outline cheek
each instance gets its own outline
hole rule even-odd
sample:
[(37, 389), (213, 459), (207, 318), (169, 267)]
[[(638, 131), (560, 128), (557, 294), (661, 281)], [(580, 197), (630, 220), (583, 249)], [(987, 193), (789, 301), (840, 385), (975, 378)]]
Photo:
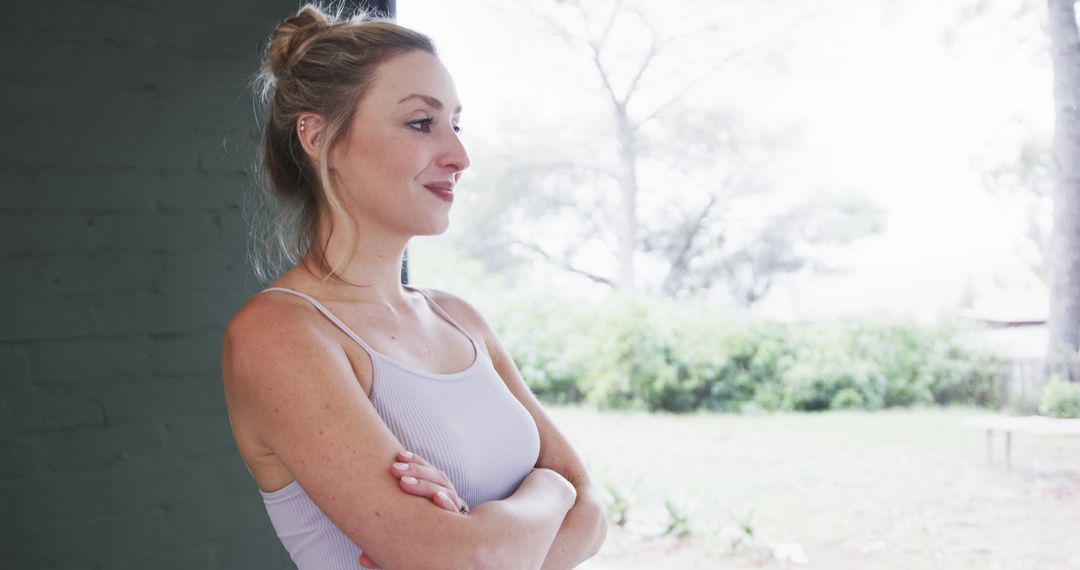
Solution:
[(418, 176), (423, 172), (425, 167), (423, 145), (418, 143), (407, 136), (386, 136), (378, 140), (377, 144), (368, 144), (363, 150), (369, 172), (378, 172), (380, 176), (385, 176), (400, 179), (412, 179)]

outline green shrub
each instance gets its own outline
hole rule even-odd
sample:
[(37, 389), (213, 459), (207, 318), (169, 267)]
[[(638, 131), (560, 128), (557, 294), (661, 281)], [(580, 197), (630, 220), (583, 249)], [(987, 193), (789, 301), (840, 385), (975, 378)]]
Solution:
[(715, 385), (715, 374), (712, 364), (683, 359), (669, 325), (670, 321), (665, 312), (671, 309), (640, 298), (624, 297), (612, 299), (590, 322), (590, 330), (597, 343), (587, 366), (587, 399), (601, 407), (632, 408), (685, 412), (698, 409)]
[(583, 337), (576, 319), (580, 315), (566, 310), (558, 300), (545, 298), (514, 299), (515, 303), (508, 299), (497, 305), (500, 311), (491, 311), (493, 324), (530, 389), (543, 401), (562, 404), (582, 402), (585, 397), (584, 388), (586, 384), (586, 357), (592, 350), (587, 341), (589, 337)]
[(594, 306), (569, 300), (505, 297), (496, 314), (499, 321), (494, 323), (530, 388), (544, 401), (562, 403), (589, 402), (599, 407), (679, 412), (696, 411), (876, 409), (898, 406), (959, 403), (993, 405), (992, 381), (997, 363), (988, 357), (964, 347), (955, 328), (927, 327), (899, 319), (877, 316), (799, 325), (732, 319), (703, 305), (617, 294)]
[(835, 395), (830, 403), (830, 409), (859, 409), (865, 407), (865, 401), (859, 391), (852, 388), (844, 388)]
[(1080, 383), (1063, 381), (1058, 375), (1051, 375), (1044, 387), (1043, 396), (1039, 408), (1040, 413), (1059, 418), (1080, 418)]

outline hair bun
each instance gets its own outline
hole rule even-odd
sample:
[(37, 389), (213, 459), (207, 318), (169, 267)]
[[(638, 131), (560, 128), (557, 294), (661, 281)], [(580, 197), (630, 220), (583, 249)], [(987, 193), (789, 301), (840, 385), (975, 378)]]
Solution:
[(307, 4), (296, 15), (291, 17), (279, 25), (272, 34), (267, 61), (268, 70), (277, 78), (287, 75), (300, 57), (306, 50), (310, 40), (325, 30), (329, 29), (332, 23), (329, 17), (315, 5)]

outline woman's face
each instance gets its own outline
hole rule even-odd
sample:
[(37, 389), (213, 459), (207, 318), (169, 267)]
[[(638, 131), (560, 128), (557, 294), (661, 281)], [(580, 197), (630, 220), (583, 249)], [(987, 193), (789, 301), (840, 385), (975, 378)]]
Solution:
[(378, 67), (374, 81), (358, 105), (347, 134), (332, 150), (329, 160), (336, 186), (349, 212), (359, 221), (361, 229), (375, 224), (407, 237), (442, 233), (449, 224), (448, 214), (453, 198), (452, 190), (470, 161), (458, 135), (458, 120), (461, 108), (453, 82), (447, 70), (435, 56), (422, 51), (414, 51), (391, 58)]

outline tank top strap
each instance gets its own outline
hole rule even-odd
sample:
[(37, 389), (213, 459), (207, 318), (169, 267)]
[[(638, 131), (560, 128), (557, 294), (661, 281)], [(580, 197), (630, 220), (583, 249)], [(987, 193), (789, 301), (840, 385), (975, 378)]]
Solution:
[(373, 359), (380, 354), (372, 348), (356, 334), (356, 333), (316, 299), (304, 293), (291, 289), (279, 287), (269, 287), (259, 292), (264, 293), (270, 291), (280, 291), (290, 293), (303, 298), (307, 300), (328, 319), (346, 334), (366, 350)]
[(446, 311), (434, 301), (428, 293), (416, 287), (402, 283), (403, 287), (413, 290), (423, 295), (428, 302), (436, 312), (452, 324), (456, 328), (462, 332), (479, 350), (479, 343), (477, 343), (475, 338)]

